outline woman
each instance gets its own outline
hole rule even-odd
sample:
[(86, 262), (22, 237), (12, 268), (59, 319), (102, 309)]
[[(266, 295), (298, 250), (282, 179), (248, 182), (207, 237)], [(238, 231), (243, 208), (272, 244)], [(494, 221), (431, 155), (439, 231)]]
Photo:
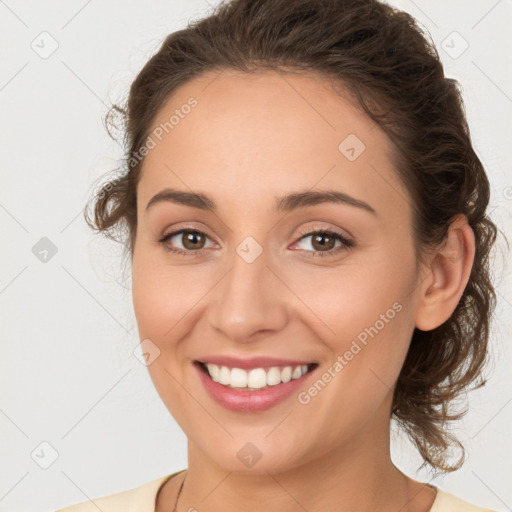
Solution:
[[(495, 294), (489, 275), (488, 257), (496, 237), (496, 227), (486, 215), (490, 187), (483, 167), (472, 146), (457, 83), (445, 77), (436, 50), (425, 40), (412, 17), (375, 0), (233, 0), (204, 19), (170, 35), (133, 82), (126, 107), (113, 107), (126, 117), (127, 150), (125, 172), (101, 189), (87, 218), (90, 226), (114, 237), (114, 228), (125, 228), (127, 253), (131, 259), (134, 309), (148, 369), (157, 392), (188, 438), (188, 468), (133, 489), (63, 509), (67, 512), (129, 510), (140, 512), (260, 510), (454, 512), (483, 510), (430, 485), (413, 480), (394, 467), (388, 446), (392, 418), (404, 428), (428, 465), (439, 471), (452, 471), (462, 464), (463, 448), (445, 427), (460, 414), (449, 404), (469, 387), (481, 385)], [(447, 454), (459, 447), (455, 459)]]

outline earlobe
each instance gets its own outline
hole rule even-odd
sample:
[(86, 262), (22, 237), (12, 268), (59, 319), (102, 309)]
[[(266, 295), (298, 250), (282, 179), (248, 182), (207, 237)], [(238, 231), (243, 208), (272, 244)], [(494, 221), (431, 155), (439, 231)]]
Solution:
[(415, 322), (416, 328), (425, 331), (433, 330), (449, 319), (458, 304), (470, 277), (475, 255), (475, 238), (474, 233), (465, 215), (458, 215), (453, 220), (446, 236), (445, 240), (431, 257), (427, 275), (420, 286), (420, 293)]

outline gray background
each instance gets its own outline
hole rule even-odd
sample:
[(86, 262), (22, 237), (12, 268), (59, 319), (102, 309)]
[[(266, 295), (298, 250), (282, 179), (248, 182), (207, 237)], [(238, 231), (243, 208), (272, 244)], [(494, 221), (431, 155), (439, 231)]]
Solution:
[[(99, 178), (115, 168), (123, 150), (105, 134), (102, 121), (109, 100), (121, 99), (141, 66), (157, 50), (164, 36), (209, 11), (207, 0), (98, 1), (36, 2), (0, 0), (0, 39), (3, 61), (0, 69), (1, 151), (0, 225), (1, 229), (0, 302), (2, 354), (0, 360), (0, 428), (2, 433), (0, 479), (0, 511), (48, 510), (127, 489), (186, 467), (186, 439), (158, 397), (146, 369), (132, 353), (139, 341), (131, 303), (129, 269), (121, 269), (121, 248), (92, 234), (83, 222), (82, 211)], [(512, 106), (511, 38), (512, 4), (511, 0), (396, 0), (390, 3), (413, 14), (431, 34), (444, 62), (447, 75), (461, 80), (474, 145), (487, 169), (492, 184), (491, 215), (505, 233), (512, 234), (511, 110)], [(503, 245), (495, 260), (499, 299), (492, 339), (494, 373), (487, 387), (470, 395), (471, 411), (455, 430), (467, 447), (468, 459), (462, 470), (431, 482), (472, 502), (504, 511), (512, 509), (511, 468), (512, 389), (510, 336), (512, 303), (510, 265), (505, 265)], [(433, 477), (427, 472), (415, 472), (420, 460), (409, 444), (398, 437), (392, 449), (396, 463), (413, 477), (429, 482)]]

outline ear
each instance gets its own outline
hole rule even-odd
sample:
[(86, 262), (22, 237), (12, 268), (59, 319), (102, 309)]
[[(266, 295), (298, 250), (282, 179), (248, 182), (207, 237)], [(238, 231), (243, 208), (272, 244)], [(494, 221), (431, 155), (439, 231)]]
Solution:
[(425, 331), (433, 330), (449, 319), (456, 307), (463, 293), (469, 279), (475, 256), (475, 235), (465, 216), (461, 214), (456, 216), (452, 222), (444, 241), (430, 258), (427, 270), (420, 285), (419, 299), (415, 321), (416, 328)]

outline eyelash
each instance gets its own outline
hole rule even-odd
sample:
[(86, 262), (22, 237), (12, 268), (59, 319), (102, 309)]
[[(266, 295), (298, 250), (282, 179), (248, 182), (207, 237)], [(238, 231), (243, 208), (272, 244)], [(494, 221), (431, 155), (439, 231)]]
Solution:
[[(319, 229), (317, 230), (305, 230), (300, 232), (301, 237), (296, 241), (299, 241), (309, 236), (313, 236), (319, 234), (327, 235), (342, 242), (342, 246), (326, 251), (305, 251), (309, 253), (313, 253), (311, 257), (327, 257), (336, 255), (340, 252), (351, 248), (355, 246), (355, 242), (337, 231), (325, 229)], [(201, 256), (206, 249), (190, 250), (186, 250), (169, 246), (165, 243), (173, 237), (179, 234), (186, 233), (193, 233), (203, 235), (208, 238), (206, 234), (199, 230), (183, 228), (183, 229), (166, 234), (157, 241), (160, 243), (166, 251), (182, 256), (191, 257), (196, 257)]]

